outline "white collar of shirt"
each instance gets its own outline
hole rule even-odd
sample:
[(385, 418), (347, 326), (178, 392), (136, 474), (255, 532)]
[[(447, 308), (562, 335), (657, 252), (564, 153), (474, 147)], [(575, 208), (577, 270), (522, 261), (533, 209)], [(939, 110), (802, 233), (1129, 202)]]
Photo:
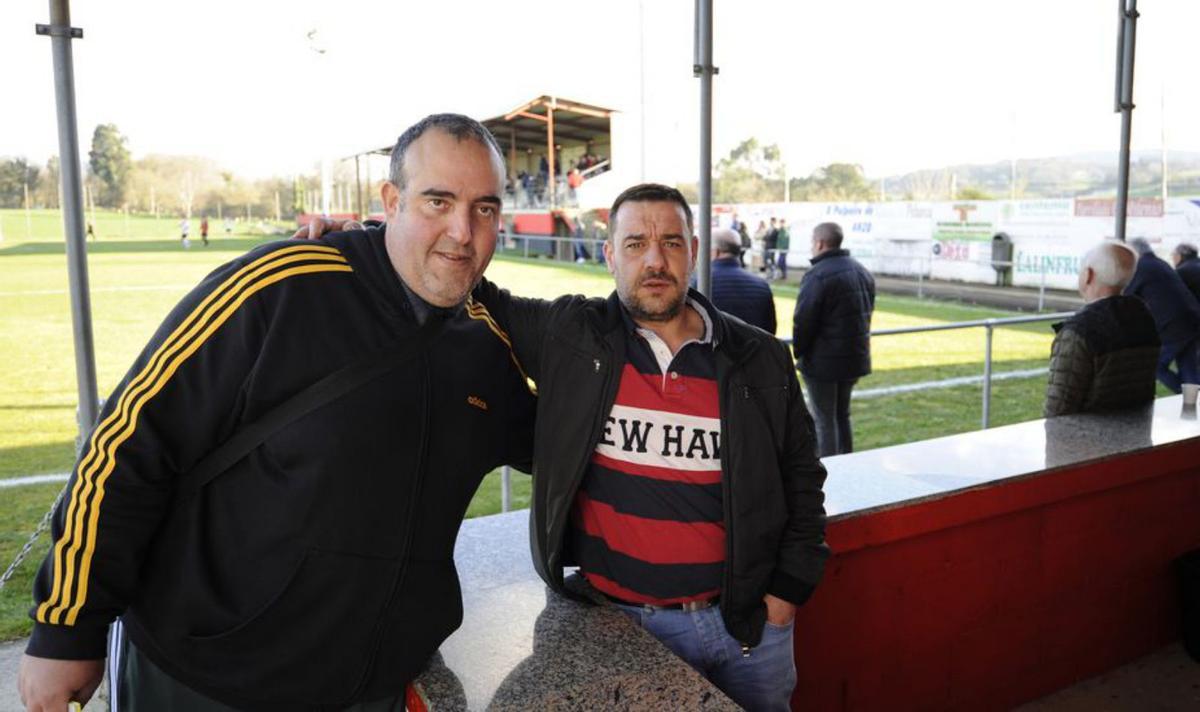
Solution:
[[(637, 333), (647, 341), (662, 373), (665, 378), (676, 353), (672, 354), (665, 341), (652, 330), (639, 326), (635, 326)], [(689, 296), (685, 302), (685, 307), (690, 307), (700, 315), (704, 324), (704, 332), (700, 338), (692, 339), (681, 344), (679, 351), (692, 343), (707, 344), (715, 345), (714, 332), (712, 319), (706, 308)]]

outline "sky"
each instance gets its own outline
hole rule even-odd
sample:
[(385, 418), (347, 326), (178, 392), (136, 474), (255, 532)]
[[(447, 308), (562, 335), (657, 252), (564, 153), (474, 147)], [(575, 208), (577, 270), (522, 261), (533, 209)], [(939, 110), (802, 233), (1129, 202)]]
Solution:
[[(551, 94), (620, 110), (636, 123), (645, 111), (647, 179), (695, 182), (699, 167), (699, 81), (692, 76), (693, 0), (510, 0), (281, 2), (274, 0), (73, 0), (71, 24), (84, 29), (84, 39), (73, 43), (80, 139), (84, 157), (97, 123), (116, 123), (136, 157), (157, 153), (207, 156), (241, 175), (258, 177), (310, 171), (322, 155), (342, 156), (391, 143), (407, 124), (433, 111), (456, 111), (487, 119), (538, 95)], [(1120, 118), (1113, 110), (1117, 12), (1112, 0), (787, 0), (715, 0), (714, 158), (750, 137), (781, 146), (790, 175), (806, 175), (832, 161), (859, 163), (872, 178), (947, 165), (1117, 150)], [(1139, 5), (1133, 148), (1157, 150), (1165, 137), (1169, 150), (1200, 151), (1200, 92), (1195, 91), (1200, 3), (1193, 0), (1143, 0)], [(41, 164), (58, 149), (50, 40), (34, 35), (34, 24), (50, 19), (47, 0), (4, 0), (0, 5), (0, 77), (7, 102), (0, 114), (0, 156), (21, 155)]]

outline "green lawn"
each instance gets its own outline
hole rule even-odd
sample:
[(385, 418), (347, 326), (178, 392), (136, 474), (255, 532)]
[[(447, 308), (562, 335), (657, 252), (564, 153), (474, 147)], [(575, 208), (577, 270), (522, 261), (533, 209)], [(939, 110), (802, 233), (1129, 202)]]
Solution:
[[(31, 240), (25, 240), (25, 211), (0, 211), (4, 239), (0, 250), (0, 478), (70, 470), (74, 453), (76, 392), (70, 310), (61, 223), (57, 213), (33, 211)], [(95, 221), (100, 239), (89, 244), (89, 265), (99, 390), (107, 395), (166, 313), (189, 288), (216, 266), (266, 239), (257, 225), (240, 225), (232, 238), (214, 237), (211, 246), (182, 250), (176, 234), (178, 220), (130, 216), (127, 240), (124, 215), (101, 213)], [(972, 386), (877, 398), (855, 402), (856, 448), (863, 449), (976, 429), (980, 412), (980, 387)], [(874, 339), (875, 373), (860, 383), (860, 389), (982, 373), (982, 329)], [(489, 277), (520, 295), (551, 297), (567, 292), (604, 296), (612, 290), (611, 278), (602, 267), (498, 256), (489, 269)], [(5, 569), (56, 494), (56, 485), (0, 490), (0, 567)], [(1006, 311), (880, 295), (874, 325), (878, 328), (1004, 316)], [(998, 330), (995, 340), (995, 371), (1044, 367), (1052, 335), (1045, 324)], [(1003, 424), (1039, 417), (1045, 378), (996, 383), (993, 390), (992, 423)], [(46, 548), (45, 539), (0, 597), (0, 640), (26, 633), (29, 581)], [(499, 511), (499, 473), (487, 477), (468, 513), (469, 517)], [(776, 288), (781, 336), (788, 336), (796, 288)], [(514, 507), (528, 506), (529, 478), (514, 472)]]

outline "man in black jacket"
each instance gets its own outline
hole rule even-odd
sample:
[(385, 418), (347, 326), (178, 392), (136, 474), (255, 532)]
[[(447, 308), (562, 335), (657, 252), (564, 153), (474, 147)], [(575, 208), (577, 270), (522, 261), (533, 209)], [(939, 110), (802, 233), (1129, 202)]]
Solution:
[(1157, 373), (1158, 380), (1174, 393), (1181, 393), (1181, 383), (1200, 383), (1200, 365), (1198, 361), (1198, 338), (1200, 334), (1200, 304), (1174, 269), (1154, 253), (1148, 241), (1142, 238), (1135, 238), (1128, 243), (1139, 255), (1133, 279), (1124, 290), (1124, 294), (1140, 297), (1150, 309), (1162, 344)]
[(872, 275), (842, 247), (843, 231), (837, 223), (821, 223), (814, 228), (812, 236), (812, 266), (802, 279), (794, 314), (793, 350), (806, 385), (814, 416), (820, 457), (852, 452), (852, 434), (850, 418), (851, 391), (857, 380), (871, 372), (869, 332), (875, 301), (875, 284)]
[(1172, 258), (1177, 273), (1195, 297), (1200, 301), (1200, 258), (1194, 245), (1186, 243), (1181, 243), (1172, 251)]
[[(461, 620), (461, 605), (452, 554), (459, 523), (482, 476), (499, 464), (529, 462), (534, 401), (504, 336), (485, 308), (470, 297), (494, 251), (505, 172), (501, 153), (485, 127), (463, 116), (435, 114), (405, 131), (393, 150), (391, 175), (382, 190), (386, 227), (310, 243), (289, 241), (268, 244), (218, 269), (179, 303), (110, 398), (54, 517), (53, 544), (34, 585), (34, 629), (19, 675), (19, 691), (29, 710), (64, 710), (71, 700), (86, 702), (102, 678), (108, 624), (120, 614), (126, 634), (114, 643), (121, 666), (109, 672), (115, 695), (134, 710), (211, 710), (403, 709), (404, 689)], [(276, 430), (210, 481), (196, 480), (208, 456), (323, 378), (376, 353), (397, 365)]]
[(1075, 413), (1122, 409), (1151, 403), (1155, 392), (1155, 372), (1160, 350), (1160, 342), (1149, 310), (1140, 298), (1120, 294), (1132, 278), (1137, 258), (1133, 250), (1120, 242), (1108, 241), (1090, 250), (1082, 260), (1079, 278), (1079, 291), (1087, 305), (1066, 321), (1053, 325), (1056, 333), (1052, 346), (1044, 416), (1049, 417)]
[(712, 301), (715, 307), (771, 334), (775, 333), (777, 325), (775, 307), (771, 290), (765, 280), (744, 270), (738, 261), (742, 250), (740, 237), (733, 229), (719, 228), (712, 231)]
[(618, 288), (607, 300), (563, 297), (553, 302), (515, 298), (489, 285), (481, 298), (510, 335), (518, 358), (539, 388), (530, 533), (536, 570), (554, 590), (564, 591), (564, 566), (578, 566), (591, 589), (614, 603), (748, 710), (786, 710), (795, 679), (791, 625), (795, 610), (814, 591), (825, 561), (823, 492), (824, 470), (816, 457), (809, 418), (787, 349), (773, 337), (725, 316), (687, 285), (696, 257), (690, 208), (676, 189), (650, 184), (632, 187), (617, 198), (611, 210), (611, 235), (603, 250)]

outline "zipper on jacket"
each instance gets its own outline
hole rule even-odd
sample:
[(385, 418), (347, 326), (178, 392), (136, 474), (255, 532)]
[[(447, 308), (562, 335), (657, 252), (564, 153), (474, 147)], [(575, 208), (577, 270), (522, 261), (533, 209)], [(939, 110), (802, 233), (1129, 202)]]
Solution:
[(397, 593), (403, 585), (409, 568), (408, 554), (415, 531), (415, 508), (420, 496), (427, 468), (430, 421), (431, 380), (429, 362), (429, 354), (422, 350), (420, 361), (423, 377), (421, 435), (418, 453), (417, 471), (405, 515), (408, 524), (399, 554), (399, 568), (395, 576), (385, 605), (382, 609), (371, 646), (372, 651), (359, 683), (358, 682), (350, 699), (357, 697), (368, 683), (378, 660), (379, 649), (386, 626), (386, 619), (394, 604)]
[[(551, 524), (550, 530), (547, 534), (548, 543), (558, 541), (558, 561), (551, 562), (552, 566), (551, 574), (561, 583), (561, 563), (563, 552), (562, 542), (565, 536), (564, 525), (587, 470), (590, 457), (598, 444), (602, 434), (604, 420), (610, 412), (616, 397), (615, 391), (609, 396), (612, 380), (611, 371), (604, 371), (602, 358), (593, 358), (593, 373), (604, 373), (604, 380), (601, 386), (602, 403), (596, 410), (595, 419), (592, 430), (593, 434), (588, 444), (583, 464), (574, 475), (571, 482), (569, 500), (566, 507), (561, 508), (562, 513)], [(612, 355), (610, 350), (606, 357), (612, 362)]]

